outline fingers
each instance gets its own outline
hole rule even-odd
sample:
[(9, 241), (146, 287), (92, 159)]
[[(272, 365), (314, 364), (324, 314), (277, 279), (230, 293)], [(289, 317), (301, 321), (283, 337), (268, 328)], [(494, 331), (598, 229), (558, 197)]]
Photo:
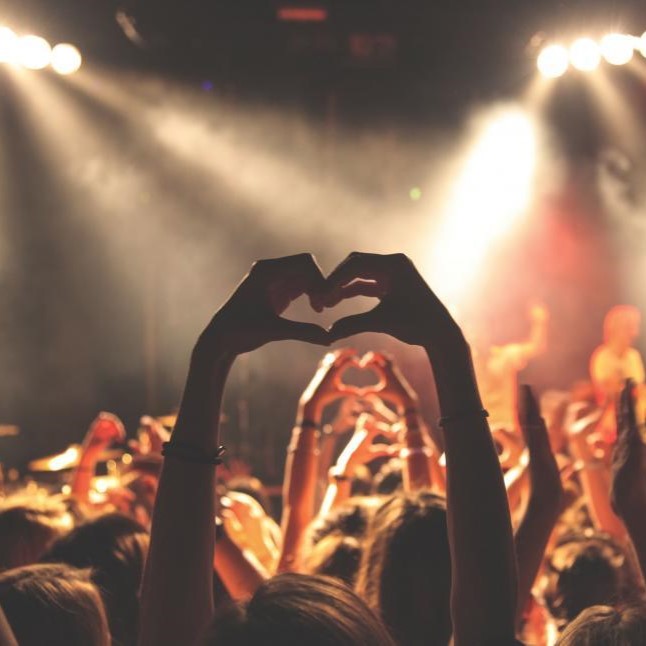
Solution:
[(523, 384), (519, 386), (518, 399), (518, 411), (519, 421), (522, 426), (540, 425), (542, 422), (539, 406), (530, 385)]
[(624, 388), (621, 393), (618, 411), (618, 421), (617, 425), (618, 433), (618, 441), (623, 441), (627, 443), (641, 443), (641, 438), (639, 434), (636, 416), (636, 409), (634, 397), (634, 384), (632, 380), (628, 379)]
[(329, 332), (330, 341), (333, 342), (358, 334), (370, 332), (379, 332), (383, 331), (377, 315), (377, 308), (365, 313), (345, 317), (334, 323)]
[(398, 456), (400, 452), (401, 448), (399, 445), (390, 445), (374, 444), (369, 449), (368, 458), (365, 463), (368, 463), (377, 459), (387, 457), (389, 458)]
[(328, 332), (320, 326), (313, 324), (293, 321), (279, 317), (272, 328), (272, 339), (276, 341), (285, 340), (293, 340), (302, 341), (317, 345), (328, 346), (332, 343)]
[(360, 296), (376, 298), (381, 298), (386, 295), (387, 291), (382, 284), (374, 281), (360, 280), (356, 280), (349, 284), (338, 286), (329, 291), (324, 297), (324, 305), (329, 308), (333, 307), (342, 301)]
[[(284, 298), (288, 297), (292, 300), (302, 294), (307, 293), (313, 306), (317, 304), (318, 295), (324, 291), (326, 286), (326, 280), (314, 256), (308, 253), (259, 261), (253, 265), (250, 275), (266, 287), (279, 283), (281, 296)], [(315, 307), (319, 312), (321, 307)]]

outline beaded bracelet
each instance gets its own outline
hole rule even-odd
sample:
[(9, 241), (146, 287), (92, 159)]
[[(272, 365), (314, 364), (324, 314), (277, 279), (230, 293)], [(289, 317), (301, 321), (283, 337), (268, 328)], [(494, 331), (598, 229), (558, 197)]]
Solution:
[(460, 421), (471, 418), (476, 416), (480, 417), (489, 418), (489, 413), (485, 408), (480, 410), (475, 410), (459, 413), (455, 415), (441, 417), (438, 421), (438, 426), (444, 429), (447, 424)]
[(162, 456), (173, 458), (183, 461), (201, 464), (207, 464), (216, 466), (222, 464), (224, 455), (226, 451), (225, 446), (219, 446), (212, 455), (191, 445), (174, 441), (166, 442), (162, 445)]

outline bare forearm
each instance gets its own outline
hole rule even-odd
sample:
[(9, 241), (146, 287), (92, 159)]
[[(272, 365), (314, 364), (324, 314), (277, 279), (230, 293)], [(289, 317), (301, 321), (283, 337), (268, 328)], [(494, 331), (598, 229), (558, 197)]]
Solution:
[(496, 643), (503, 644), (513, 642), (516, 601), (516, 580), (514, 547), (505, 487), (496, 452), (486, 420), (479, 413), (482, 406), (474, 376), (468, 346), (458, 338), (453, 352), (444, 351), (449, 360), (434, 356), (433, 348), (428, 351), (435, 375), (442, 415), (448, 419), (444, 434), (447, 460), (447, 498), (449, 533), (453, 568), (452, 611), (456, 646)]
[(214, 566), (231, 597), (235, 600), (246, 600), (252, 597), (258, 588), (269, 576), (260, 563), (238, 547), (229, 537), (225, 536), (218, 541), (215, 553)]
[(285, 473), (282, 526), (283, 534), (283, 547), (277, 571), (292, 571), (298, 568), (300, 554), (306, 528), (314, 517), (317, 483), (319, 452), (318, 446), (319, 432), (314, 428), (297, 426), (294, 431), (287, 458)]
[(427, 488), (431, 488), (433, 483), (431, 458), (432, 454), (432, 449), (427, 443), (421, 428), (421, 423), (417, 414), (407, 418), (403, 441), (404, 447), (399, 454), (403, 462), (403, 474), (404, 490), (409, 491), (416, 491)]
[(532, 588), (543, 559), (546, 547), (550, 538), (552, 530), (559, 514), (559, 503), (552, 500), (538, 497), (533, 495), (530, 499), (527, 509), (515, 535), (515, 544), (518, 567), (518, 599), (516, 621), (518, 626), (522, 619), (523, 613), (530, 596)]
[[(161, 646), (182, 643), (193, 643), (210, 622), (213, 614), (212, 581), (212, 570), (215, 535), (215, 469), (212, 465), (190, 463), (170, 457), (165, 460), (160, 479), (152, 524), (151, 541), (142, 590), (141, 645)], [(232, 360), (223, 356), (214, 362), (203, 361), (201, 356), (195, 356), (191, 366), (182, 404), (172, 441), (188, 445), (207, 454), (214, 453), (218, 445), (218, 425), (224, 385)], [(186, 604), (186, 595), (190, 595), (192, 603)]]

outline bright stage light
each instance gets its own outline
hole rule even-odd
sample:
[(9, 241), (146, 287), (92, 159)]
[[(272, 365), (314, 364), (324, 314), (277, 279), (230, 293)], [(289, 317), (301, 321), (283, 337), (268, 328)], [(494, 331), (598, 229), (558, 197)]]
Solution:
[(540, 53), (537, 59), (537, 66), (542, 75), (548, 78), (557, 78), (563, 75), (567, 70), (569, 66), (569, 55), (567, 49), (560, 45), (551, 45), (544, 48)]
[(646, 57), (646, 32), (640, 37), (638, 47), (642, 56)]
[(570, 60), (573, 66), (578, 70), (588, 72), (597, 69), (601, 61), (601, 53), (598, 44), (593, 40), (589, 38), (580, 38), (574, 42), (570, 48)]
[(601, 41), (601, 52), (605, 60), (612, 65), (625, 65), (633, 58), (634, 50), (633, 37), (620, 34), (608, 34)]
[(72, 74), (79, 70), (82, 64), (82, 57), (80, 51), (74, 46), (70, 44), (58, 44), (53, 48), (51, 56), (51, 64), (53, 69), (58, 73), (62, 75), (67, 75)]
[(535, 123), (521, 107), (510, 106), (494, 110), (479, 127), (451, 191), (439, 230), (434, 234), (432, 266), (430, 272), (437, 283), (442, 285), (443, 297), (459, 302), (465, 292), (473, 283), (492, 245), (510, 230), (526, 212), (532, 199), (537, 161), (538, 140)]
[(16, 61), (18, 44), (19, 40), (17, 35), (10, 29), (6, 27), (0, 27), (0, 63), (12, 63)]
[(18, 62), (24, 67), (28, 69), (35, 70), (43, 69), (50, 64), (52, 52), (51, 47), (47, 41), (39, 36), (29, 35), (20, 38), (18, 45)]

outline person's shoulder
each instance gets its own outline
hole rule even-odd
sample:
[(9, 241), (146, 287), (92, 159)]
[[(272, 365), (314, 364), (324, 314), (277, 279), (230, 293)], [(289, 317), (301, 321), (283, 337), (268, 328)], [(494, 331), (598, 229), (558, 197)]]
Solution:
[(603, 344), (596, 347), (591, 356), (590, 362), (593, 364), (597, 362), (606, 360), (611, 357), (612, 353), (611, 349)]

